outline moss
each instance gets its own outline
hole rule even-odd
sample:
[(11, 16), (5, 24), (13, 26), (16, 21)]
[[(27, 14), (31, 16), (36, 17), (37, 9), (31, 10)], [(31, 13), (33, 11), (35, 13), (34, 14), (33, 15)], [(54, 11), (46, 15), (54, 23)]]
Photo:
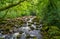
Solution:
[[(56, 39), (58, 38), (59, 39), (58, 35), (59, 37), (60, 35), (60, 29), (56, 26), (50, 26), (49, 25), (49, 30), (47, 32), (45, 31), (48, 27), (48, 26), (44, 26), (41, 30), (42, 31), (43, 39)], [(55, 37), (56, 35), (56, 38)]]
[(0, 39), (4, 39), (5, 38), (0, 38)]
[(17, 37), (17, 39), (20, 39), (21, 35), (19, 34)]
[(39, 19), (40, 20), (39, 18), (35, 18), (31, 21), (38, 23), (40, 23)]
[(59, 39), (60, 39), (60, 36), (55, 36), (52, 38)]
[(33, 39), (37, 39), (35, 36)]
[(27, 35), (26, 38), (31, 38), (30, 35)]
[(51, 27), (48, 32), (50, 36), (51, 35), (56, 36), (60, 35), (60, 29), (59, 28), (55, 26), (51, 26)]
[[(3, 19), (0, 23), (0, 29), (5, 31), (3, 31), (3, 34), (9, 33), (11, 29), (12, 31), (14, 27), (18, 28), (22, 26), (25, 22), (24, 21), (19, 19), (20, 20), (11, 19), (7, 20), (6, 18), (4, 21)], [(3, 28), (3, 26), (4, 26), (4, 27)]]
[(28, 26), (31, 26), (33, 24), (29, 23), (28, 22)]
[(34, 24), (34, 22), (31, 22), (31, 24)]
[(36, 36), (33, 36), (33, 37), (29, 35), (26, 36), (27, 39), (31, 38), (36, 39)]
[(35, 28), (31, 27), (30, 26), (31, 30), (35, 30), (33, 29)]

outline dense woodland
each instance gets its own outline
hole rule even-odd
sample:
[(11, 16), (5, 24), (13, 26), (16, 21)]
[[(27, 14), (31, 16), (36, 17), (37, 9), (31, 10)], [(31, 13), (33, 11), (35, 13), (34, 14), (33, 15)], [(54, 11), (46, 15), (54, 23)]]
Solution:
[[(29, 18), (29, 16), (33, 16), (31, 17), (36, 16), (36, 18), (32, 20), (34, 21), (32, 22), (36, 21), (38, 25), (39, 23), (43, 25), (42, 27), (43, 28), (39, 30), (41, 30), (42, 38), (43, 39), (60, 39), (60, 0), (0, 0), (0, 31), (1, 29), (5, 30), (5, 32), (4, 30), (5, 34), (10, 32), (9, 31), (11, 29), (13, 28), (10, 26), (14, 26), (16, 23), (17, 25), (21, 25), (26, 22), (23, 21), (25, 20), (17, 20), (19, 17), (19, 19), (22, 18), (20, 19), (24, 18), (22, 17)], [(14, 22), (15, 24), (13, 24)], [(9, 29), (8, 31), (7, 29), (8, 29)], [(16, 21), (13, 21), (14, 20)], [(11, 22), (10, 23), (10, 21), (11, 21)], [(2, 39), (2, 38), (1, 37), (1, 39)], [(36, 38), (35, 37), (35, 39), (36, 39)]]

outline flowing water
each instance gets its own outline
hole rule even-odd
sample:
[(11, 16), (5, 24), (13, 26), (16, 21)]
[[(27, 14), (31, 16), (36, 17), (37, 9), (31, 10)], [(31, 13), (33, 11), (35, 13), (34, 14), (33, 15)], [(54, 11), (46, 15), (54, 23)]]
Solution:
[[(15, 30), (15, 32), (11, 34), (3, 35), (0, 33), (0, 37), (6, 39), (35, 39), (33, 38), (38, 39), (42, 39), (42, 36), (40, 32), (42, 32), (40, 30), (42, 27), (41, 23), (39, 26), (41, 26), (37, 28), (35, 24), (31, 24), (29, 27), (29, 23), (31, 23), (34, 18), (30, 18), (27, 22), (27, 19), (26, 22), (23, 26), (13, 30)], [(19, 36), (18, 38), (16, 37)]]

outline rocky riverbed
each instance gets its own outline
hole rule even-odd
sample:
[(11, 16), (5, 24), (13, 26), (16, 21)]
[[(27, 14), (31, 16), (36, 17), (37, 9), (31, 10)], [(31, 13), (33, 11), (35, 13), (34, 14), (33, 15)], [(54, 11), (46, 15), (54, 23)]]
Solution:
[[(7, 19), (7, 21), (2, 21), (2, 23), (0, 23), (0, 38), (3, 38), (3, 39), (42, 39), (42, 35), (41, 35), (41, 32), (40, 29), (42, 28), (42, 24), (40, 24), (40, 20), (36, 18), (36, 16), (22, 17), (23, 18), (11, 19), (11, 20), (10, 19)], [(4, 25), (4, 26), (3, 25)], [(2, 26), (3, 26), (3, 27)]]

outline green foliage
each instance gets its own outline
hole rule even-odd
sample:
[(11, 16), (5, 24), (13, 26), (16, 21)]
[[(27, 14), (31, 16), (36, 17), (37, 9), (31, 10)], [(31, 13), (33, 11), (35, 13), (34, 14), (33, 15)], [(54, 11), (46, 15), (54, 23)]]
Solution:
[[(30, 15), (37, 16), (37, 18), (33, 19), (33, 22), (37, 22), (36, 26), (37, 25), (40, 24), (40, 20), (42, 20), (44, 25), (43, 28), (41, 29), (43, 31), (44, 39), (48, 39), (51, 38), (51, 39), (60, 39), (60, 29), (59, 28), (60, 28), (60, 0), (0, 0), (0, 19), (5, 19), (5, 18), (17, 18), (17, 17), (21, 17), (21, 16), (30, 16)], [(5, 25), (0, 26), (0, 28), (6, 31), (5, 33), (8, 32), (8, 34), (11, 29), (13, 29), (13, 27), (12, 26), (14, 26), (16, 24), (16, 25), (23, 25), (24, 22), (22, 20), (19, 21), (19, 20), (18, 21), (17, 20), (16, 21), (14, 21), (14, 23), (11, 21), (11, 24), (8, 22), (0, 20), (0, 24), (8, 24), (6, 26)], [(5, 27), (2, 27), (2, 26), (5, 26)], [(20, 28), (21, 26), (19, 26)], [(47, 26), (47, 25), (49, 25)], [(53, 25), (55, 25), (53, 26)], [(7, 26), (9, 26), (7, 27)], [(57, 27), (57, 26), (59, 26)], [(50, 28), (48, 29), (48, 28)], [(46, 32), (44, 33), (44, 32)], [(20, 37), (18, 36), (18, 37)], [(30, 26), (30, 25), (29, 25)], [(52, 26), (51, 25), (52, 25)], [(11, 27), (12, 27), (12, 28)], [(31, 27), (32, 28), (32, 27)], [(58, 27), (59, 27), (59, 28)], [(33, 29), (32, 29), (33, 30)], [(0, 39), (1, 39), (1, 38)]]
[(42, 30), (42, 35), (44, 36), (43, 39), (50, 39), (48, 38), (53, 39), (59, 39), (60, 37), (60, 29), (56, 26), (50, 26), (48, 31), (46, 33), (46, 28), (47, 30), (48, 26), (44, 26), (41, 30)]
[(37, 16), (40, 17), (41, 21), (42, 19), (44, 23), (50, 25), (54, 25), (58, 26), (60, 22), (60, 18), (59, 9), (58, 9), (60, 2), (59, 4), (60, 0), (58, 3), (58, 0), (41, 0), (38, 6)]
[[(58, 0), (29, 0), (22, 2), (19, 4), (6, 10), (2, 11), (0, 11), (0, 18), (14, 18), (24, 16), (34, 15), (33, 16), (37, 15), (37, 17), (44, 21), (44, 23), (48, 24), (49, 25), (54, 25), (54, 24), (58, 25), (60, 22), (60, 12), (59, 14), (60, 10), (60, 6), (58, 5), (60, 5), (60, 1)], [(18, 3), (18, 2), (22, 0), (16, 0), (18, 1), (14, 0), (9, 0), (11, 1), (7, 0), (2, 1), (4, 0), (0, 1), (0, 5), (1, 3), (0, 8), (0, 9), (4, 7), (8, 6), (12, 4)]]
[[(12, 4), (15, 4), (18, 3), (20, 0), (18, 0), (16, 1), (16, 0), (10, 0), (10, 1), (9, 0), (0, 1), (1, 6), (0, 6), (0, 18), (16, 18), (16, 17), (20, 17), (20, 16), (28, 16), (32, 14), (34, 15), (36, 15), (35, 12), (36, 11), (36, 5), (38, 3), (38, 0), (28, 0), (20, 3), (21, 3), (13, 7), (7, 9), (7, 10), (2, 10), (2, 9), (5, 9), (5, 7), (12, 5), (13, 6)], [(2, 8), (2, 9), (1, 9)], [(2, 11), (1, 11), (2, 10)]]

